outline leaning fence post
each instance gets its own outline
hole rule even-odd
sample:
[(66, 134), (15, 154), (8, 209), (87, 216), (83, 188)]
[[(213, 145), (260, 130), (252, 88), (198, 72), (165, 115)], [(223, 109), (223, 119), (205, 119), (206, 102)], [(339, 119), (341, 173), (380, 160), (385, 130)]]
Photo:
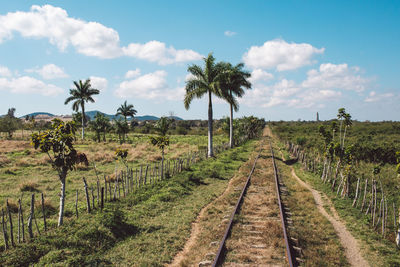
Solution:
[(10, 226), (10, 238), (12, 246), (15, 246), (13, 233), (13, 229), (12, 216), (10, 208), (9, 209), (8, 198), (6, 201), (6, 207), (9, 218)]
[(5, 250), (7, 250), (9, 248), (8, 243), (8, 238), (5, 222), (4, 215), (4, 211), (2, 208), (2, 227), (4, 240), (5, 246)]
[(25, 232), (24, 228), (25, 230), (23, 215), (22, 206), (21, 199), (18, 200), (19, 204), (19, 212), (21, 221), (22, 231), (22, 242), (25, 242)]
[(75, 206), (76, 216), (78, 219), (78, 189), (76, 189), (76, 197)]
[(87, 206), (87, 212), (90, 213), (91, 211), (90, 204), (90, 200), (88, 190), (88, 186), (86, 181), (84, 177), (83, 178), (84, 186), (86, 198)]
[(34, 196), (36, 195), (32, 194), (31, 198), (31, 202), (30, 213), (28, 220), (28, 231), (30, 239), (34, 238), (33, 237), (32, 224), (33, 217), (34, 215)]
[(92, 208), (94, 211), (95, 207), (95, 198), (93, 186), (91, 186), (91, 190), (92, 200)]
[(42, 209), (43, 217), (44, 227), (44, 231), (47, 231), (47, 225), (46, 221), (45, 208), (44, 199), (44, 195), (45, 194), (41, 193)]
[(100, 183), (98, 178), (97, 181), (97, 206), (99, 207), (100, 202), (99, 204), (100, 198), (99, 199), (100, 195), (99, 197), (100, 191), (99, 193), (100, 189)]
[(104, 187), (101, 187), (101, 207), (100, 205), (101, 209), (102, 210), (103, 210), (104, 204), (104, 190), (105, 192)]
[(107, 184), (106, 175), (104, 175), (104, 183), (105, 191), (105, 195), (104, 196), (106, 200), (107, 198)]

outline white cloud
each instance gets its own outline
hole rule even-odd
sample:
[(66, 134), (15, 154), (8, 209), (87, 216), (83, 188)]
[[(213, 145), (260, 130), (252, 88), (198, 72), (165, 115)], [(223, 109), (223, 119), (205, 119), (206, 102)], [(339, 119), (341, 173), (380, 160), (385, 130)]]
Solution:
[(20, 11), (7, 13), (6, 15), (0, 16), (0, 43), (13, 37), (13, 32), (17, 32), (26, 38), (45, 38), (49, 39), (50, 43), (57, 46), (61, 51), (65, 51), (68, 46), (72, 46), (80, 53), (87, 56), (92, 56), (102, 58), (115, 58), (125, 55), (155, 62), (162, 65), (176, 63), (201, 59), (202, 56), (193, 50), (178, 50), (171, 46), (167, 48), (165, 43), (157, 41), (153, 41), (143, 44), (138, 44), (132, 43), (125, 47), (120, 47), (120, 40), (118, 32), (97, 22), (87, 22), (83, 20), (69, 17), (68, 13), (64, 9), (50, 5), (42, 5), (44, 6), (33, 5), (28, 13)]
[(318, 49), (307, 43), (287, 43), (286, 41), (279, 39), (265, 42), (262, 46), (253, 46), (243, 55), (243, 59), (246, 65), (254, 69), (260, 68), (263, 69), (270, 69), (275, 68), (279, 71), (291, 70), (299, 68), (303, 66), (313, 64), (312, 57), (317, 54), (321, 54), (324, 52), (324, 48)]
[(39, 94), (45, 96), (53, 96), (61, 94), (64, 90), (52, 84), (47, 84), (41, 81), (31, 77), (27, 76), (22, 76), (22, 77), (10, 79), (11, 80), (4, 78), (0, 78), (0, 87), (1, 89), (10, 91), (11, 93), (22, 94)]
[(251, 72), (251, 76), (249, 79), (249, 80), (251, 83), (255, 83), (261, 81), (268, 81), (273, 79), (274, 78), (273, 74), (267, 72), (262, 70), (263, 69), (256, 69)]
[(122, 50), (125, 55), (141, 59), (147, 60), (151, 62), (156, 62), (161, 65), (165, 65), (175, 63), (181, 63), (181, 62), (198, 60), (202, 58), (202, 55), (192, 50), (176, 50), (173, 46), (167, 47), (166, 44), (158, 41), (150, 41), (144, 44), (131, 43), (127, 47), (123, 47)]
[(102, 92), (106, 90), (108, 86), (108, 81), (107, 79), (102, 77), (91, 76), (89, 77), (90, 81), (91, 87), (97, 89), (101, 91), (99, 92)]
[(49, 79), (64, 78), (68, 77), (68, 76), (64, 71), (63, 69), (59, 67), (54, 64), (48, 64), (46, 65), (45, 65), (41, 68), (36, 67), (38, 68), (30, 69), (26, 70), (26, 72), (32, 72), (37, 73), (40, 75), (45, 79)]
[(310, 108), (318, 106), (323, 106), (326, 102), (333, 101), (341, 97), (343, 95), (340, 91), (321, 89), (304, 88), (299, 84), (292, 80), (283, 79), (270, 86), (259, 84), (257, 84), (253, 90), (248, 91), (240, 102), (248, 106), (253, 106), (251, 107), (259, 106), (265, 108), (281, 105), (285, 105), (289, 107), (302, 108)]
[(319, 70), (314, 69), (310, 70), (307, 74), (307, 79), (301, 85), (306, 88), (329, 89), (336, 89), (353, 90), (357, 92), (364, 91), (370, 80), (365, 78), (358, 74), (361, 70), (357, 67), (349, 68), (347, 64), (341, 64), (337, 65), (329, 63), (321, 64)]
[(0, 67), (0, 76), (4, 77), (8, 77), (11, 76), (11, 72), (7, 67), (1, 66)]
[(394, 97), (395, 95), (393, 93), (389, 93), (379, 94), (374, 91), (371, 91), (368, 96), (364, 100), (364, 102), (377, 102), (385, 99)]
[(231, 37), (237, 34), (236, 32), (230, 31), (228, 30), (224, 32), (224, 35), (230, 37)]
[(185, 93), (184, 87), (169, 88), (166, 80), (167, 72), (161, 70), (146, 74), (131, 80), (121, 82), (115, 92), (115, 95), (121, 98), (127, 98), (131, 97), (143, 99), (150, 99), (156, 101), (161, 101), (169, 100), (173, 101), (182, 100)]
[(142, 73), (141, 72), (139, 68), (134, 69), (136, 70), (130, 70), (126, 72), (125, 77), (127, 79), (133, 78), (138, 76)]

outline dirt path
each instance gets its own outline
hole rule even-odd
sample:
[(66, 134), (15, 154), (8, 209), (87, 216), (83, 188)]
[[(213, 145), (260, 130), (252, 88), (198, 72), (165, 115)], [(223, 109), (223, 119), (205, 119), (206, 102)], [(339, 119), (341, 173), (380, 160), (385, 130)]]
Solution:
[[(300, 184), (309, 190), (312, 194), (314, 198), (318, 209), (323, 216), (324, 216), (330, 221), (338, 235), (341, 243), (345, 249), (345, 253), (347, 258), (349, 262), (352, 266), (369, 266), (368, 262), (361, 255), (359, 246), (356, 240), (347, 229), (346, 227), (341, 221), (333, 205), (330, 201), (324, 194), (319, 192), (303, 181), (296, 175), (292, 166), (290, 166), (292, 175)], [(327, 213), (323, 205), (326, 204), (329, 206), (333, 216)], [(324, 197), (324, 201), (322, 198), (321, 193)], [(324, 203), (325, 199), (327, 201)]]

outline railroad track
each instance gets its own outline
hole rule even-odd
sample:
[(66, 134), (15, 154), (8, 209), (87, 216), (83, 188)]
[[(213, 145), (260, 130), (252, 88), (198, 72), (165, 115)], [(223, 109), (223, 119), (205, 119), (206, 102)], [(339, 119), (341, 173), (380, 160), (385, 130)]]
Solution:
[[(288, 216), (291, 212), (283, 205), (281, 198), (281, 193), (285, 190), (282, 184), (279, 180), (278, 171), (276, 167), (273, 149), (269, 139), (270, 153), (268, 156), (262, 153), (263, 149), (264, 139), (260, 146), (260, 150), (256, 158), (239, 197), (227, 223), (224, 234), (213, 262), (211, 266), (299, 266), (295, 257), (296, 253), (292, 244), (294, 241), (289, 238), (287, 230), (287, 224), (291, 222)], [(264, 161), (268, 160), (268, 166), (260, 166), (256, 168), (257, 162), (261, 156)], [(251, 179), (257, 168), (258, 172), (255, 179)], [(266, 174), (271, 179), (268, 179), (262, 174)], [(274, 190), (276, 193), (276, 198), (274, 195)]]

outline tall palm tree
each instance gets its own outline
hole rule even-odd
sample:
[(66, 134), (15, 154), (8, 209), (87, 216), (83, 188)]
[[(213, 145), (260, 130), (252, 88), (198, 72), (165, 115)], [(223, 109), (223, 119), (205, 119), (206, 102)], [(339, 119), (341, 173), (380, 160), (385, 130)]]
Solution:
[(243, 70), (244, 64), (240, 63), (233, 67), (230, 63), (222, 63), (224, 67), (222, 78), (220, 85), (220, 96), (230, 104), (230, 130), (229, 134), (230, 138), (230, 147), (233, 148), (233, 109), (237, 112), (239, 108), (239, 104), (237, 100), (238, 97), (242, 97), (245, 93), (244, 89), (251, 89), (251, 83), (247, 80), (252, 75), (247, 71)]
[(208, 157), (213, 157), (213, 122), (212, 99), (212, 94), (219, 96), (219, 91), (218, 87), (222, 72), (222, 64), (215, 64), (215, 59), (211, 52), (204, 60), (204, 69), (197, 65), (192, 65), (188, 67), (188, 72), (194, 76), (188, 80), (185, 87), (186, 93), (184, 99), (184, 105), (186, 109), (189, 109), (191, 102), (194, 98), (201, 98), (203, 95), (208, 94)]
[(133, 105), (131, 104), (128, 105), (127, 102), (126, 100), (117, 110), (116, 116), (121, 115), (124, 117), (126, 123), (127, 119), (128, 116), (129, 118), (129, 116), (133, 118), (136, 115), (137, 111), (138, 110), (135, 110)]
[(75, 81), (73, 82), (76, 88), (72, 89), (70, 89), (70, 94), (71, 96), (66, 99), (64, 105), (68, 104), (70, 101), (74, 101), (72, 107), (75, 112), (77, 112), (81, 107), (82, 113), (82, 139), (84, 139), (84, 130), (86, 123), (85, 106), (85, 102), (95, 102), (95, 100), (91, 97), (100, 93), (98, 89), (92, 88), (90, 83), (90, 79), (87, 79), (83, 84), (81, 79), (79, 82)]

